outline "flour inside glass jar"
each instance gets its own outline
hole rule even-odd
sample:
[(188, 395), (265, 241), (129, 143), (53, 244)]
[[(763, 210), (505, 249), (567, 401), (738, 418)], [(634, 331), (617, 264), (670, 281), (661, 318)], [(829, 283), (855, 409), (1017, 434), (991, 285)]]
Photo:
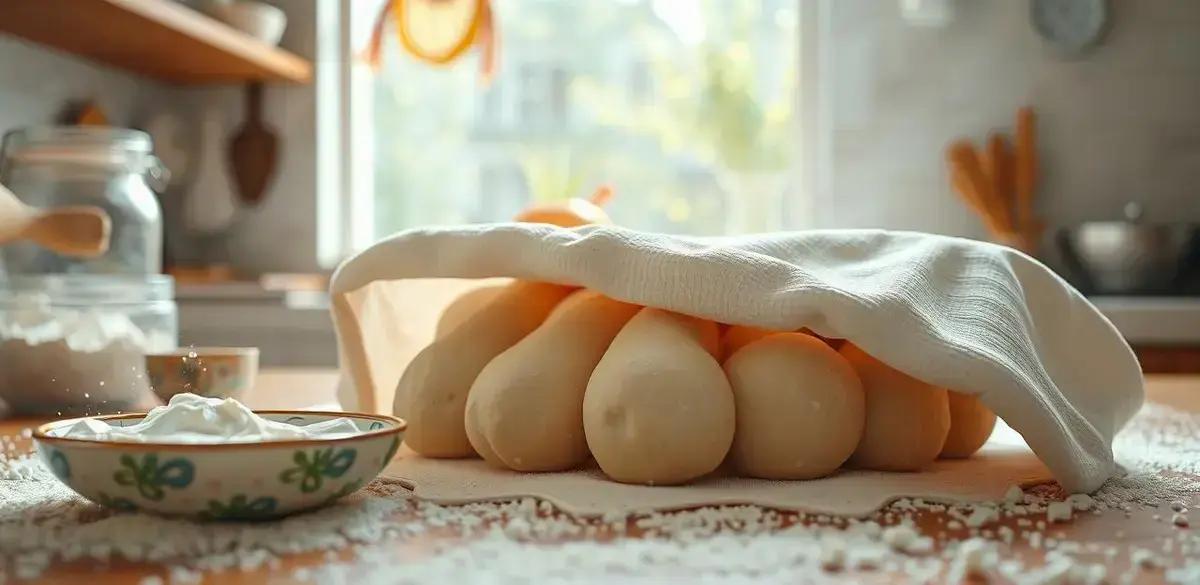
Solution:
[(291, 440), (339, 438), (361, 433), (351, 420), (344, 418), (332, 419), (302, 426), (268, 419), (258, 415), (233, 398), (208, 398), (189, 393), (174, 395), (167, 405), (154, 408), (139, 422), (126, 426), (120, 426), (96, 419), (82, 419), (55, 430), (53, 436), (78, 439), (186, 444), (246, 443)]
[(17, 412), (29, 414), (68, 415), (129, 410), (152, 396), (144, 372), (144, 353), (151, 351), (162, 351), (176, 346), (173, 333), (155, 329), (144, 330), (123, 313), (94, 307), (70, 308), (52, 305), (49, 295), (42, 293), (19, 293), (8, 297), (0, 316), (0, 399)]

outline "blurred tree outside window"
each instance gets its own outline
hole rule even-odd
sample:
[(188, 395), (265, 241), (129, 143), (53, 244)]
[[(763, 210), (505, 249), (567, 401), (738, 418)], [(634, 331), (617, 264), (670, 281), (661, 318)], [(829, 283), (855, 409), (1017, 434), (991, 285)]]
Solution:
[(796, 164), (797, 0), (494, 0), (501, 36), (500, 72), (490, 85), (482, 88), (473, 54), (448, 68), (429, 67), (403, 54), (391, 33), (387, 35), (383, 64), (371, 87), (375, 237), (418, 225), (505, 221), (528, 203), (588, 195), (599, 183), (613, 185), (617, 195), (607, 208), (617, 224), (650, 231), (711, 235), (780, 229), (791, 169)]

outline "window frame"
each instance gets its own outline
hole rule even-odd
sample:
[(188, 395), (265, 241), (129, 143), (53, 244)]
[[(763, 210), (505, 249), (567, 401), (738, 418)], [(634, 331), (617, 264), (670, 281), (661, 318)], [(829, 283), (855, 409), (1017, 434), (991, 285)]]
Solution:
[[(361, 138), (363, 133), (370, 132), (373, 108), (370, 68), (358, 58), (365, 41), (353, 27), (352, 3), (361, 11), (361, 0), (320, 0), (318, 10), (319, 54), (317, 68), (318, 110), (318, 213), (317, 224), (318, 260), (323, 267), (333, 268), (342, 260), (374, 243), (374, 140)], [(808, 229), (827, 224), (832, 207), (829, 175), (831, 151), (829, 125), (831, 92), (825, 80), (831, 58), (825, 40), (830, 32), (828, 0), (797, 0), (797, 86), (794, 123), (798, 145), (796, 161), (787, 173), (793, 182), (795, 195), (781, 209), (787, 229)]]

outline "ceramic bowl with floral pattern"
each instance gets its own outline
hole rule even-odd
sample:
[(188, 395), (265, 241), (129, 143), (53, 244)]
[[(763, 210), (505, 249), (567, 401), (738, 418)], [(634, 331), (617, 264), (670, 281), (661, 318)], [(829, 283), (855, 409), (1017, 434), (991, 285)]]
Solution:
[(167, 352), (147, 354), (144, 359), (151, 389), (165, 402), (178, 393), (187, 392), (206, 397), (241, 399), (248, 389), (253, 386), (258, 371), (259, 359), (259, 349), (255, 347), (187, 347)]
[[(39, 456), (59, 480), (81, 495), (101, 505), (118, 510), (219, 519), (253, 520), (268, 519), (323, 506), (355, 491), (375, 478), (396, 453), (406, 426), (405, 421), (387, 415), (299, 411), (255, 411), (263, 418), (302, 426), (340, 417), (349, 418), (362, 433), (339, 437), (245, 443), (198, 444), (151, 443), (57, 437), (55, 432), (80, 420), (72, 419), (44, 424), (33, 433)], [(143, 413), (94, 417), (114, 426), (130, 426), (142, 420)]]

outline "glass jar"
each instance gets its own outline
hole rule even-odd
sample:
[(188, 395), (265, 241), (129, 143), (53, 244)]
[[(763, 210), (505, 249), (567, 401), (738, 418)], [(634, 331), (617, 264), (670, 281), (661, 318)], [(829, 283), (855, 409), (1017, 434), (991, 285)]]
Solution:
[(5, 271), (11, 274), (47, 274), (51, 273), (144, 275), (160, 273), (162, 268), (162, 213), (151, 187), (161, 188), (165, 170), (153, 155), (151, 138), (144, 132), (119, 128), (73, 126), (69, 127), (37, 127), (12, 130), (5, 135), (0, 153), (0, 181), (22, 201), (34, 207), (45, 208), (72, 205), (93, 205), (103, 208), (112, 218), (112, 232), (109, 251), (99, 258), (84, 259), (62, 256), (29, 242), (18, 242), (0, 248)]
[(65, 416), (142, 410), (155, 403), (145, 371), (144, 354), (177, 348), (178, 320), (172, 277), (163, 275), (133, 276), (65, 275), (10, 275), (0, 278), (0, 401), (16, 414)]

